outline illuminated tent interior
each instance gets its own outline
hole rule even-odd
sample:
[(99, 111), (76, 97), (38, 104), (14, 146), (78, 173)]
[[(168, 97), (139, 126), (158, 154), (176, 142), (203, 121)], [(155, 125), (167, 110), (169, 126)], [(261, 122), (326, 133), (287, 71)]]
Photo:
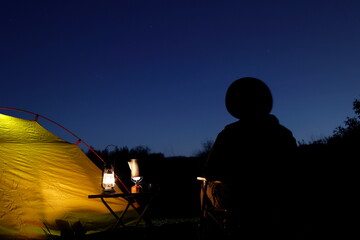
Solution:
[[(47, 238), (49, 234), (55, 236), (60, 236), (63, 226), (82, 229), (88, 234), (104, 231), (112, 227), (116, 220), (99, 199), (89, 199), (88, 195), (101, 193), (102, 172), (83, 152), (77, 145), (66, 141), (53, 134), (43, 127), (36, 120), (27, 120), (11, 116), (0, 114), (0, 239), (42, 239)], [(124, 199), (117, 198), (107, 201), (115, 212), (121, 213), (127, 205)], [(124, 223), (129, 224), (135, 221), (136, 213), (135, 209), (130, 209), (125, 216)], [(116, 186), (116, 192), (121, 193), (120, 188)]]

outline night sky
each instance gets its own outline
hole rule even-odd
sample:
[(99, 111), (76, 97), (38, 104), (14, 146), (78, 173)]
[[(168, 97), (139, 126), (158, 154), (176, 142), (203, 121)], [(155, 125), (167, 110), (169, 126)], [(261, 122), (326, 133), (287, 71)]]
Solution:
[[(273, 113), (277, 116), (282, 124), (290, 129), (297, 140), (306, 142), (329, 136), (337, 126), (342, 125), (346, 117), (354, 117), (352, 102), (360, 97), (360, 0), (317, 0), (287, 1), (251, 0), (247, 1), (177, 0), (61, 1), (12, 0), (0, 2), (1, 51), (0, 58), (0, 72), (1, 84), (0, 107), (11, 107), (34, 112), (52, 119), (70, 130), (96, 149), (103, 149), (110, 144), (132, 148), (141, 145), (149, 147), (152, 152), (160, 152), (168, 156), (191, 156), (202, 149), (202, 143), (214, 139), (224, 126), (236, 120), (226, 110), (224, 101), (226, 90), (232, 81), (247, 76), (260, 78), (271, 88), (274, 99)], [(0, 110), (1, 113), (13, 115), (10, 111)]]

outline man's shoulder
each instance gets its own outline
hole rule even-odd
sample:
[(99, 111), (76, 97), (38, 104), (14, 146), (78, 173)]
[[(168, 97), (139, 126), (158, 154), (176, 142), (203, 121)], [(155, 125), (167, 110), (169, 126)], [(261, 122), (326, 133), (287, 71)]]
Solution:
[(241, 126), (241, 123), (239, 119), (238, 121), (236, 121), (226, 125), (223, 130), (227, 130), (237, 128)]

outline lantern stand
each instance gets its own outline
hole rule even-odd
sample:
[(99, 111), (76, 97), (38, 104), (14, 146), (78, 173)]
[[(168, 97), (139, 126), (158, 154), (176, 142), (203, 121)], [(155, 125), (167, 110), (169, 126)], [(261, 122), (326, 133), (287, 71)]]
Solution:
[(130, 161), (128, 162), (130, 170), (131, 170), (131, 181), (135, 183), (134, 184), (131, 188), (131, 193), (138, 193), (142, 192), (142, 188), (141, 183), (143, 179), (143, 176), (140, 175), (140, 172), (138, 163), (138, 159), (130, 159)]

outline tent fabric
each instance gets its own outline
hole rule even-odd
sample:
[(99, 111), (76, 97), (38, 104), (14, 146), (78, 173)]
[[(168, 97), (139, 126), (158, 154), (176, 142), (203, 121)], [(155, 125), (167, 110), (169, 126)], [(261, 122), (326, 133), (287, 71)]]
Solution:
[[(88, 195), (101, 193), (101, 186), (102, 172), (83, 152), (78, 146), (61, 139), (44, 128), (36, 121), (22, 119), (0, 114), (0, 238), (23, 239), (45, 239), (49, 234), (60, 236), (62, 226), (80, 226), (88, 234), (107, 230), (115, 224), (116, 219), (103, 204), (100, 199), (89, 199)], [(123, 199), (117, 198), (107, 200), (115, 212), (121, 213), (128, 203)], [(130, 224), (134, 221), (137, 215), (135, 210), (131, 208), (125, 216), (124, 222)], [(116, 188), (117, 192), (121, 193), (120, 189)]]

